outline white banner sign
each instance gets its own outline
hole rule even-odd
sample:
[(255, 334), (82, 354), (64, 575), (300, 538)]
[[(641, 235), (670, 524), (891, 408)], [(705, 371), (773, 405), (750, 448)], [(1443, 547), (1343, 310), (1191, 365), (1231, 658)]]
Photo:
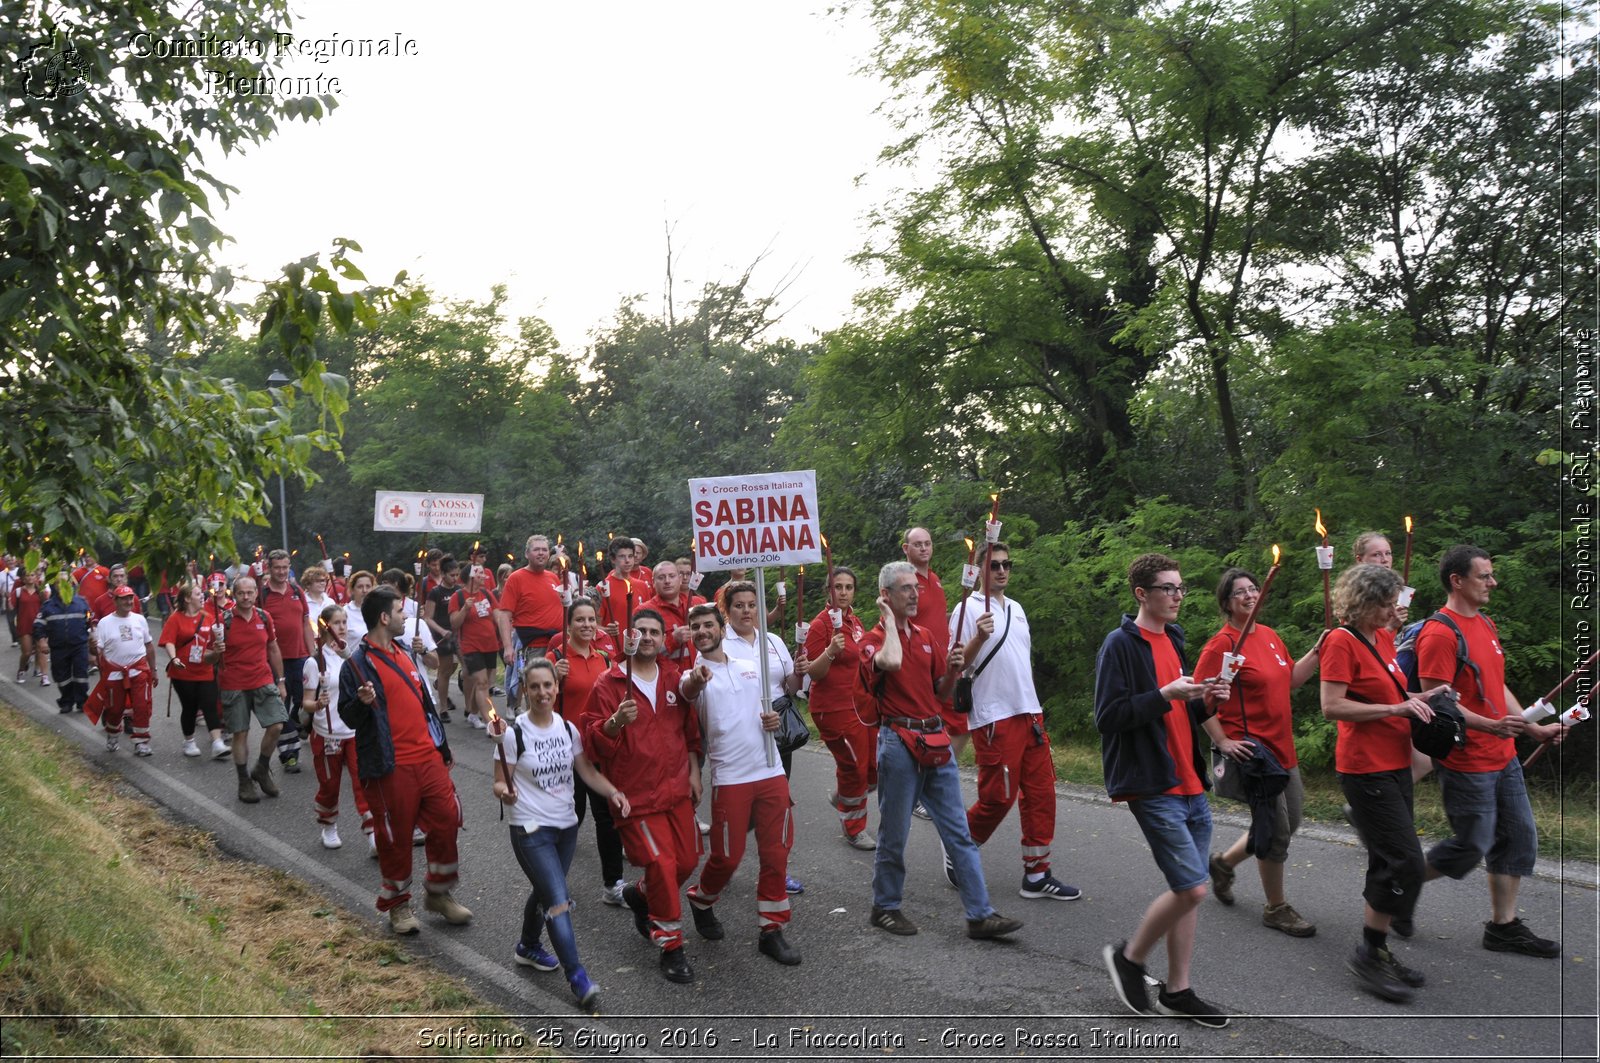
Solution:
[(374, 531), (407, 532), (423, 531), (461, 533), (481, 531), (485, 497), (480, 494), (449, 494), (378, 491), (375, 498)]
[(821, 562), (822, 556), (814, 469), (790, 472), (695, 479), (689, 481), (696, 564), (702, 569), (756, 568)]

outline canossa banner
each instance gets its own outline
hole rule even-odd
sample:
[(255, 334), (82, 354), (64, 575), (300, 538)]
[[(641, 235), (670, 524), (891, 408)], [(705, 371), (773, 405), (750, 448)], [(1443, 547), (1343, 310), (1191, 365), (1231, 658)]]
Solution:
[(480, 494), (446, 494), (378, 491), (375, 498), (374, 530), (393, 532), (423, 531), (461, 533), (481, 531), (485, 497)]
[(696, 562), (701, 570), (748, 568), (819, 563), (822, 557), (814, 470), (695, 479), (689, 481)]

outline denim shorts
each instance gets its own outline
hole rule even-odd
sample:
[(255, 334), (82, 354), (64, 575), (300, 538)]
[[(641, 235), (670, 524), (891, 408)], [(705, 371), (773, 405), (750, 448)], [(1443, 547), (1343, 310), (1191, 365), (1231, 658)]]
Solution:
[(1209, 877), (1209, 850), (1213, 829), (1210, 807), (1205, 793), (1194, 795), (1159, 795), (1135, 799), (1128, 803), (1170, 888), (1178, 893), (1205, 884)]
[(1442, 874), (1459, 880), (1484, 860), (1488, 873), (1522, 877), (1532, 875), (1537, 854), (1537, 831), (1519, 762), (1514, 756), (1499, 772), (1460, 772), (1441, 765), (1437, 767), (1443, 804), (1454, 834), (1428, 851), (1427, 862)]

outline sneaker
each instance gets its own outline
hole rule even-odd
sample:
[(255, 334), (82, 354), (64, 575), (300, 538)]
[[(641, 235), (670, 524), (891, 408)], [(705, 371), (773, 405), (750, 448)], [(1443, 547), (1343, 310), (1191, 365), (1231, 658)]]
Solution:
[(41, 674), (40, 679), (40, 686), (46, 688), (51, 687), (51, 681), (49, 677)]
[(912, 811), (912, 815), (920, 819), (931, 821), (931, 815), (928, 811), (923, 803), (919, 801), (915, 805)]
[(1192, 988), (1176, 993), (1170, 993), (1163, 987), (1158, 993), (1156, 1008), (1158, 1013), (1170, 1016), (1190, 1019), (1200, 1025), (1211, 1028), (1223, 1028), (1229, 1025), (1228, 1016), (1215, 1006), (1204, 1001), (1196, 995)]
[(580, 1005), (586, 1008), (593, 1008), (597, 1003), (599, 992), (598, 987), (591, 981), (584, 968), (580, 966), (568, 976), (569, 985), (575, 998)]
[(1077, 887), (1063, 883), (1047, 873), (1040, 882), (1032, 882), (1025, 876), (1019, 891), (1019, 896), (1026, 899), (1053, 899), (1061, 901), (1072, 901), (1081, 898), (1081, 890)]
[(981, 919), (967, 920), (967, 937), (974, 940), (987, 940), (1005, 936), (1013, 933), (1022, 928), (1023, 924), (1020, 920), (1004, 916), (997, 912), (993, 912)]
[(624, 886), (622, 893), (622, 900), (632, 912), (635, 927), (641, 937), (648, 939), (650, 935), (648, 909), (646, 900), (637, 886), (629, 884)]
[(438, 715), (441, 723), (448, 723), (452, 722), (450, 710), (446, 709), (439, 711)]
[(604, 904), (614, 907), (621, 907), (623, 903), (623, 891), (626, 885), (624, 880), (619, 879), (609, 887), (602, 887), (601, 899)]
[(270, 797), (278, 797), (279, 789), (273, 780), (271, 774), (270, 762), (264, 759), (258, 759), (256, 765), (250, 772), (250, 777), (259, 787), (262, 793)]
[(107, 752), (113, 753), (118, 751), (120, 740), (120, 734), (107, 734), (105, 742)]
[(709, 835), (711, 829), (710, 824), (698, 819), (697, 816), (696, 822), (699, 832), (702, 836)]
[(286, 773), (297, 774), (301, 772), (298, 756), (297, 754), (292, 754), (281, 762)]
[(492, 685), (490, 689), (490, 694), (493, 696), (505, 696), (505, 690), (501, 687), (497, 685)]
[(801, 956), (783, 937), (781, 928), (760, 932), (758, 939), (758, 950), (782, 965), (793, 966), (801, 963)]
[(697, 933), (706, 940), (722, 940), (725, 936), (725, 929), (712, 908), (703, 908), (691, 902), (688, 906), (691, 912)]
[(1414, 998), (1414, 991), (1400, 979), (1387, 949), (1374, 949), (1363, 941), (1347, 961), (1346, 965), (1361, 987), (1386, 1000), (1398, 1003), (1406, 1003)]
[(1212, 892), (1218, 901), (1226, 906), (1232, 906), (1235, 900), (1233, 890), (1236, 875), (1236, 871), (1225, 864), (1218, 855), (1211, 855), (1209, 864)]
[(15, 681), (17, 684), (21, 685), (25, 684), (28, 677), (25, 669), (17, 673)]
[(855, 835), (845, 834), (845, 841), (853, 848), (859, 851), (868, 852), (876, 850), (878, 844), (870, 833), (864, 829)]
[(211, 755), (214, 760), (219, 760), (227, 758), (231, 752), (231, 748), (228, 743), (219, 738), (214, 740), (211, 745)]
[(136, 756), (148, 758), (153, 755), (152, 747), (148, 741), (135, 741), (134, 746), (134, 752)]
[(426, 837), (424, 832), (419, 828), (414, 828), (412, 839), (412, 843), (413, 847), (421, 846), (425, 844)]
[(1411, 939), (1416, 931), (1413, 918), (1392, 917), (1389, 931), (1404, 939)]
[(410, 900), (402, 903), (389, 911), (390, 930), (397, 935), (409, 935), (418, 933), (420, 929), (420, 923), (414, 914)]
[(791, 876), (786, 876), (785, 887), (787, 895), (799, 895), (805, 893), (805, 887), (799, 880)]
[(199, 757), (201, 752), (195, 739), (190, 738), (185, 741), (182, 752), (185, 757)]
[(1408, 967), (1399, 962), (1392, 952), (1386, 949), (1387, 961), (1394, 975), (1407, 986), (1413, 988), (1420, 988), (1426, 985), (1426, 977), (1422, 972)]
[(1114, 945), (1106, 945), (1101, 953), (1116, 995), (1131, 1011), (1141, 1015), (1151, 1015), (1149, 995), (1145, 983), (1145, 967), (1126, 958), (1123, 950), (1127, 942), (1120, 942)]
[(873, 906), (868, 923), (872, 926), (898, 936), (911, 936), (918, 933), (917, 927), (898, 909), (883, 909)]
[(684, 950), (681, 946), (670, 950), (665, 950), (661, 953), (660, 966), (663, 974), (666, 979), (675, 983), (684, 984), (692, 983), (694, 979), (694, 973), (688, 962)]
[(326, 849), (338, 849), (342, 847), (342, 841), (334, 824), (327, 824), (321, 827), (321, 844)]
[(467, 715), (467, 720), (469, 724), (473, 729), (482, 730), (486, 730), (486, 725), (479, 715)]
[(58, 701), (58, 714), (70, 714), (73, 710), (73, 705), (69, 702), (62, 702)]
[(536, 970), (546, 972), (553, 971), (559, 968), (560, 964), (557, 958), (537, 943), (530, 947), (524, 946), (519, 940), (514, 947), (514, 959), (517, 964), (531, 967)]
[(369, 857), (374, 860), (378, 859), (379, 854), (376, 843), (375, 833), (369, 833), (366, 835), (368, 843)]
[(440, 915), (451, 925), (465, 925), (473, 919), (473, 913), (454, 899), (451, 893), (447, 891), (440, 893), (427, 893), (424, 904), (426, 910)]
[(1491, 951), (1504, 952), (1514, 952), (1541, 958), (1554, 958), (1560, 955), (1561, 947), (1558, 942), (1538, 937), (1522, 923), (1519, 918), (1515, 918), (1507, 924), (1485, 923), (1483, 947)]
[(1316, 928), (1302, 917), (1291, 905), (1286, 902), (1280, 905), (1268, 905), (1264, 907), (1262, 921), (1263, 925), (1278, 930), (1292, 937), (1302, 938), (1314, 936)]

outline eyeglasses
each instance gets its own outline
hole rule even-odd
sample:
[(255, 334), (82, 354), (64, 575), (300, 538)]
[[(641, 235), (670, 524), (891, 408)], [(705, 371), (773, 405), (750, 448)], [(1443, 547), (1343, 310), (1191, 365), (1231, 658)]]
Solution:
[(991, 560), (988, 568), (992, 571), (1011, 571), (1013, 562), (1007, 558), (1006, 560)]
[(1180, 597), (1188, 594), (1188, 588), (1182, 584), (1161, 584), (1148, 587), (1147, 589), (1161, 592), (1171, 597)]

